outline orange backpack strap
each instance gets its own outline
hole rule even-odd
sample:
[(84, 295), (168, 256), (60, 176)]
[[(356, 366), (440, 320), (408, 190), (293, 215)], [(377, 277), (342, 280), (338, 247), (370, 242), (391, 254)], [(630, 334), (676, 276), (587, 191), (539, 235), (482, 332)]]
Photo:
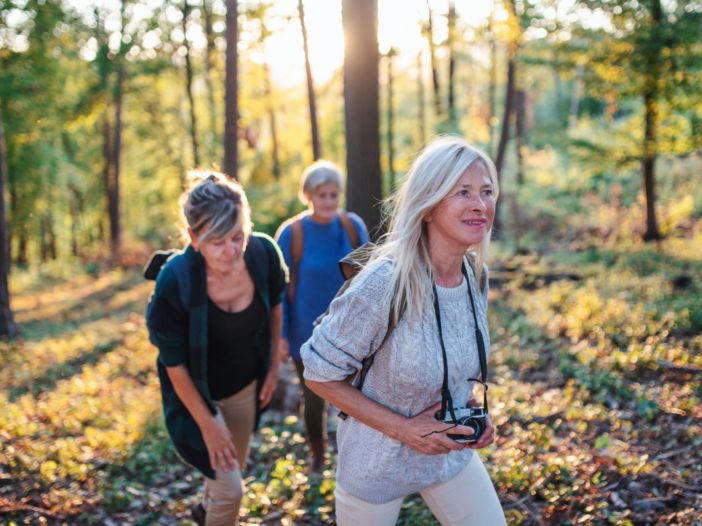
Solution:
[(280, 234), (286, 227), (290, 227), (291, 240), (290, 251), (291, 249), (292, 264), (290, 270), (288, 287), (287, 291), (288, 301), (292, 303), (294, 299), (299, 266), (302, 256), (304, 245), (304, 227), (302, 221), (304, 217), (311, 214), (310, 210), (300, 213), (282, 224), (275, 236), (276, 241), (278, 241)]
[(340, 209), (337, 212), (337, 216), (349, 239), (353, 250), (357, 249), (360, 244), (360, 237), (357, 229), (355, 224), (351, 218), (346, 210)]

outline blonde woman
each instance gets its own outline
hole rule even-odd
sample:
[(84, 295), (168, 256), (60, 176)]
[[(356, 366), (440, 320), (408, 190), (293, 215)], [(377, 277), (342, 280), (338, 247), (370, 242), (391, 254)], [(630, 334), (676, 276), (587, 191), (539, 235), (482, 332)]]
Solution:
[(338, 261), (354, 249), (367, 242), (368, 235), (366, 227), (361, 218), (354, 214), (339, 208), (343, 187), (343, 174), (335, 164), (322, 160), (312, 164), (303, 172), (300, 182), (300, 200), (308, 206), (308, 210), (285, 222), (278, 231), (276, 238), (290, 271), (290, 282), (283, 300), (284, 316), (281, 358), (292, 357), (301, 383), (303, 398), (302, 412), (310, 448), (310, 473), (318, 474), (323, 472), (325, 465), (326, 437), (325, 401), (304, 385), (304, 367), (300, 355), (301, 345), (310, 338), (315, 320), (326, 311), (330, 303), (343, 283), (338, 267)]
[(183, 253), (172, 257), (159, 272), (154, 293), (147, 311), (147, 323), (151, 339), (159, 349), (158, 367), (167, 429), (180, 456), (205, 475), (205, 488), (202, 502), (191, 508), (194, 521), (201, 526), (233, 526), (239, 523), (239, 508), (243, 493), (240, 471), (246, 466), (250, 439), (262, 410), (269, 402), (277, 385), (282, 314), (281, 300), (287, 279), (287, 270), (277, 245), (266, 235), (253, 232), (245, 193), (239, 184), (218, 173), (191, 172), (189, 187), (179, 201), (190, 242)]
[[(506, 521), (495, 490), (476, 451), (494, 442), (494, 428), (488, 416), (485, 430), (477, 442), (461, 443), (446, 435), (473, 435), (474, 428), (444, 424), (435, 418), (441, 407), (444, 371), (454, 407), (480, 406), (472, 394), (474, 382), (481, 372), (477, 328), (481, 331), (485, 350), (489, 356), (487, 319), (487, 288), (479, 285), (488, 272), (485, 265), (498, 192), (497, 171), (487, 155), (459, 137), (441, 137), (431, 143), (416, 159), (397, 197), (386, 241), (342, 296), (332, 303), (330, 312), (302, 349), (307, 386), (350, 416), (339, 424), (337, 438), (339, 453), (336, 491), (337, 521), (338, 525), (389, 526), (396, 523), (404, 496), (419, 492), (442, 525), (505, 525)], [(376, 351), (362, 391), (345, 381), (349, 375), (360, 370), (363, 360)], [(391, 312), (400, 314), (395, 329), (385, 339)], [(477, 262), (475, 273), (467, 256)]]

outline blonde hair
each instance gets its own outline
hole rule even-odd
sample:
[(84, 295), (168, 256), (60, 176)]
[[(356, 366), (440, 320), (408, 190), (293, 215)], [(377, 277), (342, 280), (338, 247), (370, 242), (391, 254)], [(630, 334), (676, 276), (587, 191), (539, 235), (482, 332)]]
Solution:
[[(392, 312), (397, 316), (405, 304), (409, 322), (418, 317), (421, 323), (422, 308), (426, 296), (432, 294), (433, 270), (429, 256), (427, 233), (424, 218), (443, 200), (469, 167), (476, 162), (483, 163), (489, 174), (496, 200), (499, 193), (498, 178), (494, 164), (488, 155), (461, 137), (444, 135), (432, 140), (417, 157), (409, 170), (401, 187), (388, 201), (391, 216), (388, 232), (384, 237), (384, 243), (375, 250), (371, 260), (387, 259), (392, 262), (391, 281), (386, 293), (385, 304), (393, 298)], [(476, 277), (479, 282), (488, 253), (492, 228), (480, 244), (469, 247), (468, 252), (474, 252), (476, 261)]]
[(250, 210), (246, 196), (242, 186), (237, 182), (229, 179), (221, 173), (201, 170), (188, 171), (186, 189), (179, 199), (179, 203), (181, 210), (181, 231), (185, 239), (188, 239), (187, 228), (197, 235), (200, 243), (214, 239), (220, 239), (230, 234), (237, 225), (241, 215), (242, 219), (242, 227), (246, 237), (251, 231), (253, 226), (250, 220)]
[(318, 160), (304, 170), (301, 176), (300, 182), (299, 199), (304, 204), (308, 204), (307, 196), (313, 195), (319, 185), (329, 183), (338, 184), (340, 192), (343, 188), (344, 175), (340, 168), (336, 164), (323, 160)]

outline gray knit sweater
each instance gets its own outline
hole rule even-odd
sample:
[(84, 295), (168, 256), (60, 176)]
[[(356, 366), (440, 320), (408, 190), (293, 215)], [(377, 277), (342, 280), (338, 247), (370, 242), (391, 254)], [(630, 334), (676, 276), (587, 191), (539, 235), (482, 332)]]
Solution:
[[(406, 445), (350, 417), (338, 424), (337, 439), (339, 457), (337, 471), (337, 483), (353, 496), (373, 504), (386, 503), (451, 479), (467, 465), (473, 455), (473, 450), (453, 451), (444, 455), (431, 456), (417, 452)], [(305, 378), (317, 382), (339, 381), (360, 369), (362, 360), (380, 345), (387, 331), (389, 306), (383, 304), (383, 297), (390, 280), (390, 262), (376, 262), (358, 277), (345, 294), (333, 301), (330, 313), (314, 331), (312, 337), (300, 348), (305, 367)], [(441, 400), (443, 365), (438, 328), (431, 294), (424, 301), (421, 324), (416, 321), (410, 325), (405, 315), (376, 356), (363, 387), (363, 394), (402, 415), (413, 417)], [(444, 339), (449, 367), (449, 386), (455, 405), (466, 406), (474, 385), (466, 379), (479, 377), (479, 359), (469, 298), (465, 278), (458, 287), (448, 289), (437, 286)], [(486, 316), (488, 287), (480, 294), (470, 266), (465, 262), (475, 300), (478, 320), (489, 357), (489, 340)]]

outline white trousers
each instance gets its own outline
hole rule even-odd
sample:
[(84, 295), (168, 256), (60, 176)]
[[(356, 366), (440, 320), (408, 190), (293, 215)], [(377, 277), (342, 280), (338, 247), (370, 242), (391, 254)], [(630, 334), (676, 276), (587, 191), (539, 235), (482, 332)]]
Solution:
[[(507, 526), (503, 510), (490, 478), (476, 451), (468, 465), (451, 480), (426, 489), (419, 493), (442, 526)], [(337, 526), (394, 526), (397, 521), (403, 500), (402, 498), (383, 504), (371, 504), (352, 496), (337, 484), (335, 492)]]

